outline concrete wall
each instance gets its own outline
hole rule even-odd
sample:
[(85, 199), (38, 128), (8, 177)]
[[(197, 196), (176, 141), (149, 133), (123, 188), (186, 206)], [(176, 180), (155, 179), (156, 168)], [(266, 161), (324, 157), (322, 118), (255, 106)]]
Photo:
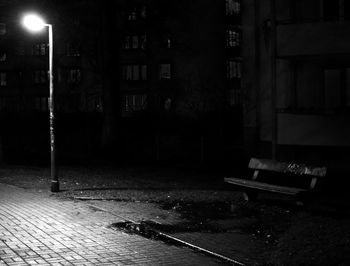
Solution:
[(282, 113), (278, 115), (278, 143), (286, 145), (296, 145), (319, 146), (331, 146), (350, 147), (350, 126), (346, 126), (350, 124), (350, 115), (316, 115), (294, 114)]
[[(296, 24), (278, 24), (276, 38), (277, 36), (276, 103), (276, 110), (283, 109), (283, 113), (278, 114), (277, 125), (278, 132), (277, 137), (278, 144), (287, 145), (339, 146), (344, 147), (349, 146), (350, 121), (349, 117), (334, 110), (332, 116), (322, 114), (326, 109), (325, 103), (323, 70), (329, 67), (346, 66), (350, 52), (350, 23), (342, 21), (332, 22), (315, 22), (321, 18), (320, 2), (318, 0), (302, 1), (276, 0), (276, 13), (277, 20)], [(243, 70), (244, 120), (246, 138), (250, 139), (250, 144), (254, 142), (269, 143), (272, 139), (273, 117), (273, 110), (271, 102), (271, 73), (270, 42), (272, 37), (270, 25), (271, 11), (271, 0), (245, 0), (243, 4), (243, 53), (242, 51), (244, 65)], [(252, 131), (258, 132), (254, 140)]]
[(317, 55), (322, 54), (341, 54), (350, 52), (350, 22), (340, 21), (342, 22), (328, 22), (306, 23), (301, 24), (279, 25), (277, 28), (277, 34), (278, 56), (284, 56)]

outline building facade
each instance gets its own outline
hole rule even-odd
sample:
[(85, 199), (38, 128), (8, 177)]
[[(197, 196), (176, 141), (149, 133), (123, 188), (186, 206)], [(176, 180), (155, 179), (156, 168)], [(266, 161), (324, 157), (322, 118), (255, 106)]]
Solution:
[(349, 16), (349, 2), (340, 0), (332, 1), (327, 0), (295, 1), (284, 0), (280, 1), (269, 0), (263, 1), (248, 0), (243, 2), (242, 12), (243, 34), (243, 86), (245, 107), (244, 112), (246, 146), (250, 153), (258, 153), (262, 156), (293, 159), (304, 159), (319, 161), (325, 161), (344, 156), (339, 151), (348, 148), (350, 143), (348, 137), (350, 132), (349, 101), (350, 97), (349, 76), (350, 57), (349, 34), (350, 29)]
[[(120, 0), (104, 6), (95, 1), (76, 1), (69, 3), (35, 0), (22, 2), (1, 1), (3, 6), (0, 23), (0, 111), (7, 118), (9, 114), (32, 113), (34, 117), (47, 116), (48, 78), (47, 74), (48, 60), (48, 42), (46, 33), (32, 35), (20, 27), (20, 14), (26, 10), (39, 10), (54, 27), (54, 51), (55, 105), (58, 116), (58, 130), (62, 128), (79, 139), (93, 128), (91, 135), (100, 135), (102, 144), (118, 146), (113, 152), (120, 151), (125, 157), (127, 153), (136, 154), (138, 149), (145, 150), (144, 156), (160, 159), (165, 154), (194, 142), (193, 152), (200, 160), (204, 160), (203, 150), (209, 150), (208, 146), (220, 146), (222, 150), (226, 143), (214, 144), (223, 138), (231, 149), (240, 142), (241, 132), (241, 97), (240, 92), (242, 71), (241, 46), (242, 33), (240, 23), (241, 9), (239, 0), (203, 1)], [(61, 133), (61, 142), (68, 146), (80, 142), (69, 140)], [(191, 152), (182, 147), (180, 158)], [(71, 117), (83, 117), (78, 124)]]

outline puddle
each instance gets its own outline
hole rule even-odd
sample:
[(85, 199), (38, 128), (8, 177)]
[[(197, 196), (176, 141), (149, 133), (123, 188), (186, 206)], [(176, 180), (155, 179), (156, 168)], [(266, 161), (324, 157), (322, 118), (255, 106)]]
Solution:
[(137, 224), (130, 222), (125, 222), (115, 223), (111, 225), (112, 228), (124, 231), (128, 233), (137, 234), (150, 238), (157, 238), (157, 233), (151, 233), (151, 231), (158, 232), (162, 232), (167, 234), (186, 233), (198, 232), (211, 233), (220, 233), (228, 231), (219, 228), (212, 225), (201, 223), (203, 224), (193, 224), (193, 222), (177, 223), (176, 225), (162, 224), (157, 223), (150, 221), (143, 221)]
[(175, 203), (176, 202), (165, 203), (161, 204), (161, 207), (166, 210), (170, 210), (171, 209), (181, 214), (182, 218), (195, 221), (220, 220), (241, 217), (254, 217), (259, 215), (259, 211), (255, 208), (250, 208), (247, 206), (241, 206), (233, 204), (229, 202), (184, 202), (180, 201)]
[(128, 221), (126, 222), (113, 223), (110, 227), (111, 229), (122, 231), (129, 234), (134, 234), (139, 235), (146, 238), (156, 240), (160, 240), (168, 244), (179, 246), (181, 246), (182, 245), (178, 242), (168, 238), (163, 234), (156, 229), (157, 225), (159, 226), (159, 225), (153, 222), (149, 221), (143, 221), (140, 223), (133, 223)]
[[(193, 228), (190, 229), (184, 225), (175, 225), (177, 226), (169, 225), (164, 225), (155, 223), (151, 221), (143, 221), (140, 223), (135, 223), (127, 221), (125, 222), (114, 223), (109, 227), (115, 230), (122, 231), (129, 234), (135, 234), (149, 239), (161, 241), (169, 245), (172, 245), (180, 247), (185, 247), (190, 248), (198, 252), (204, 253), (206, 255), (211, 256), (215, 258), (231, 265), (244, 265), (239, 262), (224, 256), (208, 250), (202, 248), (186, 242), (168, 234), (179, 232), (184, 232), (183, 230), (193, 230)], [(191, 231), (184, 231), (189, 232)]]

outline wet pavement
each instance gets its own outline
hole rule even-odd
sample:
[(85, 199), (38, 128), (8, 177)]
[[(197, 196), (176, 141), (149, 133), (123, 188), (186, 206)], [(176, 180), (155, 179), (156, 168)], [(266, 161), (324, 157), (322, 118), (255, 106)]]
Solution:
[(140, 236), (136, 234), (129, 234), (121, 230), (112, 230), (110, 224), (124, 222), (123, 218), (111, 213), (92, 208), (84, 202), (59, 199), (46, 192), (31, 192), (11, 185), (0, 184), (0, 265), (128, 265), (223, 265), (223, 261), (204, 255), (189, 248), (169, 244)]

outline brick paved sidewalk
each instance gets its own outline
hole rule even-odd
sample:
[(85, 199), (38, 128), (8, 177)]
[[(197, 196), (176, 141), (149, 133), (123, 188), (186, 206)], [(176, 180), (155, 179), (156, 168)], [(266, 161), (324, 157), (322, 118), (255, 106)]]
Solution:
[(195, 252), (190, 249), (167, 245), (161, 242), (143, 238), (137, 235), (130, 235), (107, 228), (109, 224), (123, 221), (114, 216), (104, 212), (100, 212), (90, 208), (85, 203), (58, 199), (46, 193), (36, 193), (0, 183), (0, 265), (123, 265), (221, 265), (222, 262)]

